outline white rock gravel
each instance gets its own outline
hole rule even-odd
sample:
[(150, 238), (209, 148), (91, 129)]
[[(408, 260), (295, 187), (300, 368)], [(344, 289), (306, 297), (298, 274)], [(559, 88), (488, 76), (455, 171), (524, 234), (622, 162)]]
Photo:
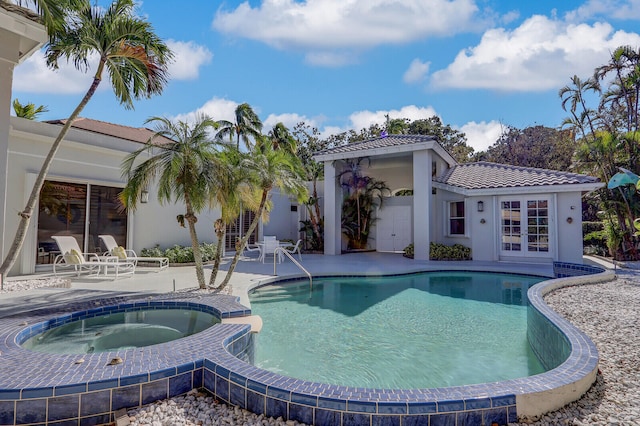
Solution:
[[(599, 350), (600, 362), (596, 383), (581, 399), (545, 416), (535, 423), (515, 423), (511, 426), (531, 424), (541, 425), (614, 425), (625, 426), (640, 425), (640, 272), (624, 270), (619, 272), (619, 278), (611, 282), (571, 287), (560, 289), (546, 296), (546, 300), (549, 305), (583, 331), (593, 340)], [(128, 411), (129, 419), (132, 425), (166, 426), (171, 425), (235, 425), (258, 426), (293, 426), (302, 424), (297, 422), (264, 417), (236, 407), (217, 402), (213, 397), (197, 391), (193, 391), (186, 395), (154, 403), (139, 409)], [(39, 280), (6, 281), (4, 292), (29, 289), (35, 286), (68, 286), (67, 282)]]
[(44, 288), (48, 287), (55, 288), (70, 288), (70, 280), (66, 278), (52, 277), (50, 278), (37, 278), (25, 280), (11, 279), (5, 279), (0, 290), (0, 293), (5, 293), (28, 290), (38, 288)]
[(545, 416), (533, 424), (538, 425), (616, 425), (623, 426), (640, 425), (640, 276), (638, 272), (622, 271), (617, 280), (607, 283), (570, 287), (558, 290), (546, 296), (545, 300), (555, 310), (588, 335), (596, 345), (600, 356), (599, 371), (595, 384), (581, 399)]

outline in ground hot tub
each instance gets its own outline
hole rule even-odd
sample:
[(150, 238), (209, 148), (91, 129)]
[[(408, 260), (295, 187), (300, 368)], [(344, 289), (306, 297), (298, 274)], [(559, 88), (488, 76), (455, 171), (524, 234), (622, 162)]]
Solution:
[(70, 322), (59, 325), (62, 321), (56, 318), (48, 321), (43, 326), (46, 330), (28, 338), (22, 344), (23, 348), (40, 352), (67, 354), (76, 354), (122, 350), (149, 346), (167, 342), (195, 334), (219, 323), (220, 319), (211, 313), (185, 308), (150, 308), (143, 306), (135, 306), (123, 310), (116, 305), (113, 310), (105, 309), (106, 312), (99, 315), (95, 312), (88, 313)]

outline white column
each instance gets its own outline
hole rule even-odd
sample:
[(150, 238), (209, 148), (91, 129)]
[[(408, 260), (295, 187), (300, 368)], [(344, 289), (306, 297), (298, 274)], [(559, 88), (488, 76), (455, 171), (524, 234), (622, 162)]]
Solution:
[(14, 235), (7, 235), (6, 221), (7, 205), (6, 207), (8, 179), (8, 156), (9, 144), (10, 122), (11, 94), (14, 64), (8, 61), (4, 61), (0, 58), (0, 264), (6, 256), (6, 248), (11, 242)]
[(431, 202), (432, 194), (432, 156), (430, 150), (413, 151), (413, 225), (414, 259), (419, 260), (429, 260), (430, 230), (431, 213), (432, 209)]
[(324, 255), (341, 255), (341, 205), (342, 201), (341, 190), (336, 177), (337, 175), (335, 165), (330, 161), (325, 161), (324, 166)]

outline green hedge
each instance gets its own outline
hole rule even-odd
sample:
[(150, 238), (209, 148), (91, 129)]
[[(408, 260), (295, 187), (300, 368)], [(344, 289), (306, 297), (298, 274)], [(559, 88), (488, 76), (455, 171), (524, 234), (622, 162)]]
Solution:
[[(470, 248), (460, 244), (455, 244), (451, 246), (448, 246), (444, 244), (431, 242), (430, 247), (430, 252), (429, 256), (430, 260), (471, 260), (471, 250)], [(407, 257), (414, 258), (414, 245), (412, 243), (404, 249), (404, 255)]]
[[(191, 263), (195, 261), (192, 246), (186, 246), (175, 245), (169, 248), (161, 249), (159, 245), (157, 245), (152, 248), (143, 248), (140, 253), (140, 256), (145, 257), (167, 257), (170, 263)], [(204, 263), (214, 259), (216, 248), (216, 244), (202, 243), (200, 246)]]

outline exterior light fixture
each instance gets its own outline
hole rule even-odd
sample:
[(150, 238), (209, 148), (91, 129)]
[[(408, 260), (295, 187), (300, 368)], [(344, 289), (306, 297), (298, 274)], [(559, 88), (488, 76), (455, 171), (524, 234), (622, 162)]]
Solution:
[(477, 204), (477, 211), (479, 212), (483, 212), (484, 210), (484, 202), (482, 201), (478, 201)]
[(140, 196), (140, 202), (144, 204), (148, 203), (149, 199), (149, 192), (146, 190), (142, 190)]

